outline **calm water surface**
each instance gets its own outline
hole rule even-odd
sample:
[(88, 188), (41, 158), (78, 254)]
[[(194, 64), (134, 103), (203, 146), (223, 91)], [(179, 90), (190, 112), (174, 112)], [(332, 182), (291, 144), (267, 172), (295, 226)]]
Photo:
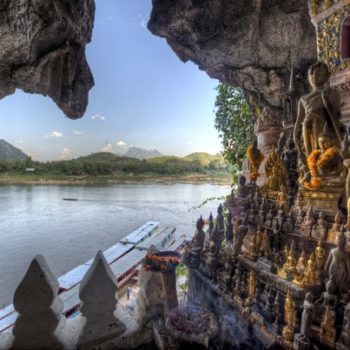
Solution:
[[(24, 274), (32, 258), (38, 254), (44, 255), (53, 272), (59, 276), (94, 256), (98, 249), (106, 249), (149, 220), (158, 221), (162, 224), (176, 226), (178, 231), (189, 235), (193, 233), (195, 221), (201, 213), (207, 217), (211, 211), (215, 211), (219, 201), (211, 201), (199, 209), (190, 209), (201, 204), (206, 198), (226, 195), (231, 191), (229, 186), (205, 184), (194, 185), (188, 184), (124, 184), (126, 185), (94, 186), (48, 186), (44, 185), (30, 186), (0, 186), (0, 307), (11, 303), (14, 291)], [(66, 197), (79, 199), (77, 201), (63, 201)]]

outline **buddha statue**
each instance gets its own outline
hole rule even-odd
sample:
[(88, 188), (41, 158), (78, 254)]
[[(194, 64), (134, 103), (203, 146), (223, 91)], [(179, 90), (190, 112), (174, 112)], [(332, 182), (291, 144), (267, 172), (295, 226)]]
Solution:
[(295, 228), (295, 226), (293, 216), (291, 212), (290, 211), (285, 221), (282, 226), (282, 231), (288, 233), (293, 233)]
[(320, 212), (319, 215), (318, 219), (316, 223), (312, 228), (311, 235), (311, 237), (317, 240), (326, 240), (328, 228), (328, 224), (326, 220), (323, 212)]
[(248, 307), (252, 303), (255, 298), (256, 294), (256, 281), (255, 274), (253, 270), (252, 269), (249, 273), (249, 283), (248, 294), (247, 303)]
[(342, 222), (343, 220), (340, 211), (337, 211), (337, 212), (334, 219), (335, 222), (334, 223), (330, 229), (327, 235), (327, 241), (332, 243), (336, 243), (337, 238), (341, 230)]
[[(293, 136), (294, 142), (298, 150), (301, 163), (307, 168), (307, 159), (312, 152), (321, 148), (320, 141), (320, 136), (326, 122), (329, 133), (329, 137), (334, 141), (333, 146), (340, 149), (345, 129), (344, 125), (340, 123), (340, 99), (339, 94), (336, 90), (330, 89), (329, 80), (330, 73), (326, 64), (322, 62), (318, 62), (309, 67), (308, 73), (308, 79), (312, 88), (311, 92), (301, 97), (299, 102), (297, 119), (294, 128)], [(310, 177), (307, 173), (305, 180)]]
[(309, 260), (308, 258), (305, 274), (302, 284), (302, 285), (307, 286), (313, 286), (315, 285), (317, 281), (316, 272), (316, 262), (315, 255), (313, 252), (310, 256)]
[(295, 320), (296, 309), (295, 308), (295, 303), (293, 299), (292, 295), (289, 290), (288, 290), (284, 306), (284, 315), (285, 325), (283, 329), (282, 336), (288, 341), (293, 341), (294, 334)]
[(272, 225), (272, 223), (274, 216), (274, 212), (273, 208), (270, 208), (266, 216), (266, 219), (264, 224), (265, 228), (266, 228), (270, 229)]
[(303, 222), (300, 227), (300, 232), (303, 236), (310, 237), (312, 226), (313, 228), (314, 223), (313, 208), (310, 206), (307, 211), (306, 215), (304, 218)]
[(278, 271), (278, 275), (288, 280), (293, 280), (297, 273), (296, 266), (295, 253), (295, 249), (294, 247), (295, 245), (293, 240), (290, 250), (285, 250), (285, 262), (281, 270)]
[(225, 236), (226, 242), (227, 243), (232, 243), (233, 239), (233, 228), (232, 219), (232, 215), (230, 211), (228, 211), (226, 226)]
[(248, 232), (248, 228), (247, 224), (248, 218), (248, 213), (247, 213), (242, 221), (241, 220), (238, 226), (237, 231), (237, 232), (235, 236), (235, 239), (233, 243), (233, 253), (232, 251), (233, 258), (237, 257), (240, 254), (244, 238)]
[(261, 203), (256, 219), (256, 225), (259, 226), (263, 226), (265, 221), (265, 211)]
[(346, 239), (343, 229), (338, 236), (337, 247), (332, 249), (330, 252), (327, 260), (325, 269), (328, 277), (333, 283), (335, 287), (337, 293), (342, 294), (347, 292), (350, 286), (350, 255), (345, 251)]
[(220, 287), (224, 292), (228, 292), (230, 290), (231, 286), (233, 272), (233, 268), (232, 251), (232, 244), (230, 243), (226, 245), (226, 246), (223, 253), (224, 266), (219, 270), (217, 272), (217, 280)]
[(277, 203), (281, 204), (279, 205), (284, 205), (288, 204), (288, 194), (286, 188), (286, 187), (283, 183), (280, 187), (280, 190), (277, 196)]
[(328, 306), (327, 306), (324, 313), (320, 331), (320, 338), (321, 342), (326, 344), (332, 348), (334, 348), (336, 335), (335, 320), (335, 312)]
[(324, 278), (324, 269), (326, 258), (326, 251), (323, 246), (323, 241), (320, 239), (318, 242), (318, 244), (315, 250), (316, 264), (316, 278), (318, 283), (319, 283), (323, 282)]
[(300, 230), (305, 218), (306, 213), (305, 212), (302, 207), (298, 207), (297, 209), (297, 213), (295, 217), (295, 228), (298, 230)]
[(287, 172), (288, 173), (287, 178), (287, 190), (288, 196), (294, 198), (294, 197), (298, 191), (298, 183), (297, 185), (298, 175), (297, 169), (298, 161), (298, 152), (293, 141), (292, 137), (289, 137), (286, 143), (286, 148), (283, 153), (282, 158), (286, 166)]
[(260, 251), (263, 255), (265, 258), (269, 259), (271, 255), (271, 251), (270, 240), (269, 236), (268, 231), (266, 228), (263, 232), (262, 241), (260, 247)]
[(191, 248), (188, 261), (190, 265), (194, 268), (198, 267), (200, 260), (201, 253), (203, 249), (205, 237), (205, 234), (203, 230), (204, 224), (204, 222), (201, 216), (197, 221), (195, 234), (192, 240)]
[(264, 190), (280, 191), (282, 185), (286, 184), (287, 174), (287, 170), (285, 165), (282, 159), (278, 155), (275, 149), (273, 149), (271, 154), (267, 159), (265, 165), (265, 171), (267, 179), (266, 183), (263, 187)]
[(240, 177), (239, 175), (237, 190), (237, 197), (240, 198), (244, 198), (246, 197), (248, 193), (248, 189), (246, 185), (246, 177), (242, 175)]
[(300, 256), (297, 262), (296, 267), (296, 276), (293, 281), (294, 283), (298, 285), (302, 285), (306, 270), (306, 262), (305, 251), (303, 251)]
[(336, 142), (331, 133), (326, 128), (328, 124), (325, 122), (325, 130), (319, 135), (318, 139), (319, 149), (316, 149), (311, 152), (307, 159), (308, 166), (311, 177), (311, 181), (304, 181), (304, 187), (309, 190), (316, 190), (324, 186), (328, 186), (344, 184), (344, 178), (342, 175), (344, 169), (343, 164), (343, 158), (339, 149), (335, 146)]
[(262, 244), (264, 231), (261, 226), (259, 226), (257, 227), (256, 238), (256, 245), (258, 249), (258, 254), (259, 256), (260, 249)]
[(255, 140), (252, 145), (251, 145), (247, 148), (247, 152), (246, 156), (247, 156), (249, 170), (250, 180), (251, 184), (255, 185), (258, 178), (260, 176), (259, 171), (259, 167), (264, 158), (264, 156), (257, 146), (257, 141)]
[(315, 311), (315, 306), (313, 302), (314, 297), (312, 293), (308, 292), (305, 296), (305, 299), (303, 305), (303, 310), (302, 314), (301, 319), (300, 333), (297, 334), (294, 340), (294, 348), (299, 349), (310, 349), (310, 339), (309, 341), (310, 330), (313, 322)]
[(257, 233), (253, 233), (250, 242), (248, 246), (248, 250), (245, 252), (245, 256), (249, 259), (255, 261), (257, 260), (258, 256), (259, 248), (257, 238)]

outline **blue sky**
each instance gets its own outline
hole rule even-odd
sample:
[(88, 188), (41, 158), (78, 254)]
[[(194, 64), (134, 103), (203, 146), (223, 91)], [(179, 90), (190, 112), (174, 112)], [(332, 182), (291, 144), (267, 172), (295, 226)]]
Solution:
[(108, 150), (123, 153), (129, 145), (150, 149), (156, 149), (165, 154), (182, 156), (195, 151), (205, 151), (213, 154), (220, 150), (220, 143), (217, 132), (214, 128), (214, 108), (216, 80), (211, 79), (190, 62), (182, 63), (163, 39), (152, 35), (146, 27), (151, 9), (151, 0), (97, 0), (96, 5), (96, 17), (92, 41), (87, 47), (87, 56), (96, 84), (90, 92), (88, 109), (83, 118), (74, 121), (66, 118), (51, 99), (36, 95), (26, 94), (19, 90), (14, 94), (0, 101), (0, 114), (2, 122), (0, 137), (21, 148), (36, 159), (41, 160), (68, 159), (100, 151), (108, 140)]

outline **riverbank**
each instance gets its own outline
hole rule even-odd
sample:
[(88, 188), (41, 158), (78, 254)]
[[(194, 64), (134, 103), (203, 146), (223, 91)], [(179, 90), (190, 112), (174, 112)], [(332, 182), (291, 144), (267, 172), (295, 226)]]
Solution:
[(173, 175), (137, 174), (121, 174), (92, 176), (75, 176), (53, 175), (23, 174), (0, 174), (0, 185), (95, 185), (118, 184), (149, 183), (170, 184), (174, 183), (193, 184), (200, 184), (205, 183), (223, 185), (230, 185), (232, 181), (232, 177), (228, 174), (204, 173), (190, 173), (192, 174), (180, 175)]

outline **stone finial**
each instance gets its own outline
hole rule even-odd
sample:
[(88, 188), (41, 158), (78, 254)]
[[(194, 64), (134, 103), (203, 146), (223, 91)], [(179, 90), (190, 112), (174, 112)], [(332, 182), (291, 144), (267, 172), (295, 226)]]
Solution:
[(126, 329), (125, 325), (115, 317), (114, 312), (118, 303), (117, 294), (117, 284), (116, 279), (102, 252), (98, 251), (94, 260), (91, 266), (85, 275), (80, 285), (79, 292), (79, 296), (82, 304), (80, 309), (82, 314), (86, 320), (79, 342), (81, 344), (93, 343), (97, 339), (115, 337), (123, 333)]
[(65, 320), (62, 316), (63, 308), (63, 301), (57, 296), (59, 289), (59, 285), (57, 279), (51, 271), (46, 261), (42, 255), (38, 255), (32, 261), (23, 279), (15, 291), (13, 303), (15, 309), (19, 314), (13, 329), (13, 334), (15, 339), (11, 348), (16, 349), (59, 349), (63, 347), (62, 343), (60, 340)]

